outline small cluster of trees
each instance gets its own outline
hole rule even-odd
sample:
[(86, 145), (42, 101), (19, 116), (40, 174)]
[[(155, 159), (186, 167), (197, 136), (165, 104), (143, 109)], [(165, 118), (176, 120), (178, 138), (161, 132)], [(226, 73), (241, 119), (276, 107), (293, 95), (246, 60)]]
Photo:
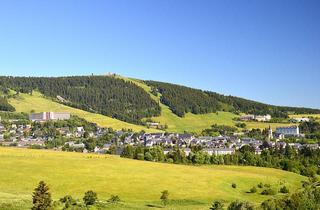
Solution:
[[(32, 201), (33, 205), (31, 209), (34, 210), (46, 210), (53, 209), (53, 207), (57, 205), (57, 203), (53, 201), (52, 196), (50, 190), (48, 186), (44, 181), (40, 181), (38, 185), (34, 190), (32, 197)], [(98, 202), (98, 198), (97, 193), (91, 190), (90, 190), (86, 192), (85, 193), (83, 199), (83, 204), (79, 202), (70, 195), (67, 195), (59, 199), (59, 203), (63, 205), (63, 209), (68, 209), (71, 207), (76, 207), (71, 209), (81, 209), (84, 207), (83, 210), (88, 208), (84, 208), (86, 207), (94, 205)], [(169, 191), (167, 190), (161, 191), (160, 202), (165, 206), (168, 204), (169, 200)], [(116, 204), (122, 201), (118, 195), (111, 195), (111, 196), (107, 201), (108, 203), (115, 204)], [(82, 205), (84, 204), (85, 206)]]
[(301, 123), (299, 127), (301, 132), (305, 134), (307, 139), (314, 139), (319, 140), (320, 138), (320, 123), (312, 120), (313, 121), (307, 122), (305, 122)]
[[(31, 209), (34, 210), (45, 210), (54, 209), (52, 208), (58, 204), (54, 202), (53, 202), (51, 194), (48, 186), (44, 181), (40, 181), (38, 185), (34, 190), (32, 198), (32, 201), (33, 205)], [(84, 207), (83, 209), (88, 209), (82, 205), (89, 206), (94, 205), (98, 200), (98, 198), (97, 193), (91, 190), (85, 192), (83, 199), (83, 203), (80, 203), (76, 200), (70, 195), (67, 195), (59, 199), (60, 204), (63, 204), (63, 209), (68, 209), (71, 207), (78, 207), (75, 209), (82, 209), (81, 207)], [(106, 200), (110, 203), (117, 203), (121, 201), (119, 196), (115, 195), (112, 195), (109, 200)]]
[[(254, 210), (254, 206), (248, 202), (240, 201), (237, 200), (230, 203), (227, 208), (229, 210)], [(218, 201), (214, 201), (212, 204), (212, 207), (211, 205), (210, 210), (224, 210), (224, 204), (222, 202)]]
[[(256, 186), (254, 186), (248, 191), (251, 193), (257, 193), (259, 188), (262, 189), (260, 193), (262, 195), (276, 195), (277, 193), (277, 191), (275, 189), (271, 188), (272, 187), (268, 184), (262, 185), (264, 184), (260, 183)], [(287, 186), (284, 185), (280, 187), (279, 192), (285, 194), (289, 193), (289, 190)], [(280, 183), (280, 185), (284, 184), (282, 183)]]
[[(276, 197), (271, 199), (269, 199), (263, 202), (258, 206), (249, 203), (245, 201), (234, 201), (229, 204), (227, 208), (224, 208), (225, 206), (221, 201), (217, 200), (213, 201), (212, 206), (211, 204), (210, 210), (221, 210), (225, 209), (232, 210), (294, 210), (316, 210), (320, 209), (320, 182), (315, 178), (303, 182), (303, 189), (297, 191), (292, 194), (280, 197)], [(284, 185), (280, 190), (281, 193), (288, 193), (288, 190)], [(263, 195), (274, 195), (274, 192), (269, 192)], [(258, 186), (261, 187), (263, 186), (261, 182)], [(262, 191), (265, 192), (266, 190)]]
[(222, 125), (213, 124), (211, 127), (212, 128), (205, 129), (201, 132), (202, 136), (213, 136), (224, 135), (228, 135), (232, 134), (237, 131), (237, 128), (232, 126)]

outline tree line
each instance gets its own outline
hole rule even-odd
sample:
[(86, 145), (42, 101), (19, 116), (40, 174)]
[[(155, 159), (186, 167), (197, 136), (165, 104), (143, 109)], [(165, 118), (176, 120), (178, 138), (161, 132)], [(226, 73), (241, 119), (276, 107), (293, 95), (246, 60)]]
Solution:
[(137, 146), (126, 145), (123, 150), (121, 157), (133, 159), (160, 162), (165, 162), (179, 164), (205, 164), (228, 165), (253, 166), (275, 168), (300, 174), (306, 176), (313, 177), (320, 174), (320, 170), (319, 166), (320, 160), (320, 149), (312, 149), (305, 147), (298, 151), (289, 146), (277, 148), (270, 147), (266, 141), (263, 145), (264, 149), (260, 155), (255, 153), (255, 149), (247, 145), (243, 147), (234, 154), (230, 155), (210, 155), (201, 148), (201, 146), (193, 146), (189, 155), (186, 155), (183, 149), (176, 147), (171, 150), (165, 155), (162, 147), (158, 146), (150, 148), (142, 146), (143, 145)]

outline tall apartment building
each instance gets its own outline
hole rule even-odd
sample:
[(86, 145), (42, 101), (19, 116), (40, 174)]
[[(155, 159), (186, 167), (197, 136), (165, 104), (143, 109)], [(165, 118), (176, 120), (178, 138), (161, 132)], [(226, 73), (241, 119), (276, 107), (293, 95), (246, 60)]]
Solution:
[(70, 113), (56, 112), (43, 112), (39, 113), (33, 113), (29, 115), (29, 119), (32, 121), (36, 121), (41, 122), (52, 120), (65, 120), (70, 119)]

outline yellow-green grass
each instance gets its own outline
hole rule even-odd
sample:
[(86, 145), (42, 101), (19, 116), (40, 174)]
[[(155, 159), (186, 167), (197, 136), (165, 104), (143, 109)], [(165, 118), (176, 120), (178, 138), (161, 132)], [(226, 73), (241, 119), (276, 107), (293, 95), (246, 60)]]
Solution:
[[(158, 96), (154, 96), (151, 92), (151, 88), (142, 81), (136, 79), (121, 77), (119, 77), (127, 81), (130, 81), (137, 85), (143, 89), (150, 94), (151, 98), (160, 103), (161, 111), (161, 115), (157, 117), (153, 117), (152, 120), (159, 123), (163, 125), (167, 125), (168, 127), (167, 131), (170, 132), (180, 132), (180, 133), (185, 131), (199, 133), (203, 130), (207, 128), (214, 124), (231, 126), (235, 126), (237, 122), (232, 119), (240, 116), (229, 112), (220, 112), (216, 113), (200, 114), (196, 115), (191, 113), (187, 113), (183, 118), (179, 117), (172, 112), (169, 107), (161, 103), (160, 102), (160, 93)], [(276, 123), (254, 122), (245, 122), (248, 129), (258, 128), (261, 129), (269, 128), (269, 125), (274, 131), (278, 127), (283, 126), (287, 126), (291, 124), (283, 123)]]
[(34, 91), (32, 95), (20, 93), (18, 97), (10, 98), (9, 103), (14, 106), (17, 112), (21, 112), (30, 113), (32, 110), (36, 112), (43, 112), (47, 111), (60, 112), (68, 112), (72, 114), (82, 118), (90, 122), (96, 123), (98, 125), (102, 127), (110, 127), (114, 129), (119, 130), (123, 128), (130, 129), (135, 131), (139, 131), (144, 130), (148, 132), (160, 132), (156, 129), (149, 129), (143, 126), (136, 125), (125, 122), (109, 117), (99, 114), (84, 111), (80, 109), (74, 108), (58, 103), (44, 97), (38, 92)]
[[(58, 199), (65, 195), (69, 194), (77, 199), (81, 199), (84, 193), (88, 190), (96, 191), (100, 200), (106, 200), (112, 195), (118, 195), (125, 203), (111, 209), (148, 209), (147, 205), (160, 205), (159, 197), (161, 191), (168, 190), (172, 201), (167, 209), (207, 209), (215, 198), (227, 203), (233, 200), (246, 200), (257, 204), (273, 196), (264, 196), (259, 193), (252, 194), (248, 192), (250, 188), (261, 182), (269, 184), (276, 189), (280, 187), (279, 183), (284, 182), (292, 192), (301, 186), (300, 184), (304, 177), (296, 174), (275, 169), (266, 168), (235, 166), (192, 166), (158, 163), (125, 159), (116, 156), (87, 154), (44, 150), (37, 150), (13, 148), (0, 148), (0, 203), (24, 200), (31, 200), (31, 193), (40, 180), (44, 180), (50, 187), (54, 199)], [(232, 182), (238, 184), (236, 189), (231, 187)]]

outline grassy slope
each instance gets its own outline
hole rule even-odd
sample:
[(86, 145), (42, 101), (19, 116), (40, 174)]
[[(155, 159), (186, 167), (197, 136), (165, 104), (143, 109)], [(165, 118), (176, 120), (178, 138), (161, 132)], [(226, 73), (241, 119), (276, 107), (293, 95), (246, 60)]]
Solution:
[[(161, 109), (161, 116), (152, 118), (154, 121), (159, 122), (163, 125), (167, 124), (168, 126), (167, 131), (172, 132), (182, 132), (187, 131), (200, 133), (204, 129), (209, 128), (212, 124), (224, 125), (235, 126), (235, 121), (232, 119), (239, 116), (229, 112), (218, 112), (218, 114), (214, 113), (203, 114), (197, 115), (190, 113), (186, 113), (185, 117), (181, 118), (174, 114), (169, 108), (169, 107), (161, 103), (160, 102), (160, 95), (157, 97), (150, 93), (151, 88), (142, 81), (136, 79), (126, 78), (120, 77), (123, 79), (134, 82), (134, 83), (142, 88), (147, 92), (148, 92), (153, 99), (160, 103)], [(259, 128), (261, 129), (268, 128), (269, 124), (274, 131), (276, 127), (289, 125), (288, 124), (278, 123), (249, 122), (244, 122), (247, 124), (247, 128), (251, 129), (254, 128)]]
[(144, 130), (150, 132), (159, 132), (155, 129), (148, 129), (145, 127), (128, 123), (99, 114), (92, 113), (78, 109), (63, 105), (53, 101), (49, 99), (44, 98), (40, 93), (34, 91), (33, 95), (24, 94), (20, 94), (20, 97), (16, 98), (10, 98), (9, 103), (15, 107), (17, 112), (21, 112), (30, 113), (32, 109), (37, 112), (48, 111), (67, 112), (85, 119), (90, 122), (96, 123), (100, 126), (105, 127), (111, 127), (117, 130), (124, 128), (131, 129), (135, 131), (139, 131)]
[[(157, 163), (125, 159), (115, 156), (60, 152), (44, 150), (37, 150), (10, 148), (0, 148), (0, 199), (0, 203), (31, 199), (31, 192), (40, 180), (46, 181), (50, 186), (54, 199), (58, 199), (64, 195), (70, 194), (81, 200), (85, 191), (92, 189), (97, 192), (100, 200), (107, 200), (111, 194), (119, 195), (124, 202), (123, 206), (114, 207), (111, 209), (147, 209), (146, 205), (159, 205), (160, 192), (167, 189), (170, 193), (170, 199), (175, 200), (167, 209), (207, 209), (213, 199), (221, 199), (227, 202), (238, 199), (258, 203), (271, 197), (247, 193), (251, 187), (261, 182), (270, 184), (274, 187), (279, 188), (279, 182), (284, 181), (291, 191), (295, 190), (299, 186), (304, 177), (296, 174), (274, 169), (252, 167), (230, 166), (191, 166)], [(230, 183), (237, 183), (237, 188), (233, 189)]]

